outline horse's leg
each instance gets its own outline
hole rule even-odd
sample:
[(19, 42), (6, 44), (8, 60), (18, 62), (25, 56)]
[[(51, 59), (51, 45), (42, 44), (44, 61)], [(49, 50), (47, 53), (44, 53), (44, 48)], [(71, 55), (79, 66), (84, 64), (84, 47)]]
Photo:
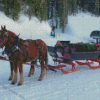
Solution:
[(29, 77), (34, 74), (35, 69), (34, 64), (34, 62), (31, 62), (31, 65), (30, 70), (28, 76)]
[(44, 59), (42, 57), (41, 62), (41, 72), (40, 76), (38, 80), (41, 81), (43, 79), (44, 73)]
[(13, 62), (10, 62), (10, 76), (8, 80), (12, 80), (13, 78)]
[(18, 84), (18, 85), (22, 85), (24, 80), (23, 79), (23, 66), (21, 62), (18, 62), (19, 71), (20, 75), (20, 80)]
[(11, 85), (12, 84), (15, 84), (17, 81), (17, 64), (13, 62), (14, 75), (12, 81)]
[(32, 74), (33, 66), (31, 64), (30, 70), (28, 74), (28, 76), (29, 78)]

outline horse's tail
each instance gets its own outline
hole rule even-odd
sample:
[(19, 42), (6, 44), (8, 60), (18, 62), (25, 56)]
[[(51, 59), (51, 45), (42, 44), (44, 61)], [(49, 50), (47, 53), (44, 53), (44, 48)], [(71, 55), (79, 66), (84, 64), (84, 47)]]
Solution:
[(47, 75), (48, 63), (48, 49), (47, 48), (45, 59), (45, 63), (46, 73)]

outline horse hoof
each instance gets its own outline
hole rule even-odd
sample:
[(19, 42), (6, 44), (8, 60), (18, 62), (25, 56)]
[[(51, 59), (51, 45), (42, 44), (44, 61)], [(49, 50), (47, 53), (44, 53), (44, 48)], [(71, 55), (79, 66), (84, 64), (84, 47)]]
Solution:
[(11, 81), (12, 79), (13, 78), (9, 78), (8, 81)]
[(18, 83), (18, 86), (21, 86), (22, 84), (23, 83)]
[(12, 81), (11, 84), (14, 85), (16, 83)]
[(39, 78), (38, 81), (42, 81), (43, 80)]
[(31, 74), (34, 75), (34, 72)]
[(31, 77), (31, 75), (28, 75), (28, 77)]

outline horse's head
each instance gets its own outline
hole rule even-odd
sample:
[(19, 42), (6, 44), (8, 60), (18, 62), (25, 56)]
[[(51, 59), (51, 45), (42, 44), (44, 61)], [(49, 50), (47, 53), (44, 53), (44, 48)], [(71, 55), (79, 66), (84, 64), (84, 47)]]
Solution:
[[(0, 48), (5, 47), (3, 46), (7, 47), (6, 46), (8, 47), (9, 46), (12, 47), (18, 39), (18, 36), (13, 32), (6, 29), (6, 26), (2, 27), (1, 25), (0, 36)], [(8, 44), (9, 44), (10, 45), (8, 45)]]
[(8, 39), (8, 31), (6, 30), (6, 26), (2, 27), (1, 25), (0, 36), (0, 48), (2, 48), (4, 46)]

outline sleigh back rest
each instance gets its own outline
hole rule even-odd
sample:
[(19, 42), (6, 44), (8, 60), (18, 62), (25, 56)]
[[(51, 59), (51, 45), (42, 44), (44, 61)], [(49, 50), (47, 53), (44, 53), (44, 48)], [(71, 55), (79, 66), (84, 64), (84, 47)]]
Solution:
[(59, 58), (63, 57), (61, 53), (62, 52), (56, 52), (56, 53)]
[(69, 46), (67, 45), (71, 42), (69, 41), (57, 41), (55, 46), (62, 46), (60, 47)]
[(51, 56), (56, 58), (61, 57), (63, 57), (62, 53), (61, 48), (54, 47), (52, 46), (48, 46), (48, 51), (50, 55)]
[(48, 47), (48, 51), (51, 57), (52, 56), (53, 57), (57, 57), (56, 53), (55, 52), (55, 47), (51, 46), (46, 46)]

